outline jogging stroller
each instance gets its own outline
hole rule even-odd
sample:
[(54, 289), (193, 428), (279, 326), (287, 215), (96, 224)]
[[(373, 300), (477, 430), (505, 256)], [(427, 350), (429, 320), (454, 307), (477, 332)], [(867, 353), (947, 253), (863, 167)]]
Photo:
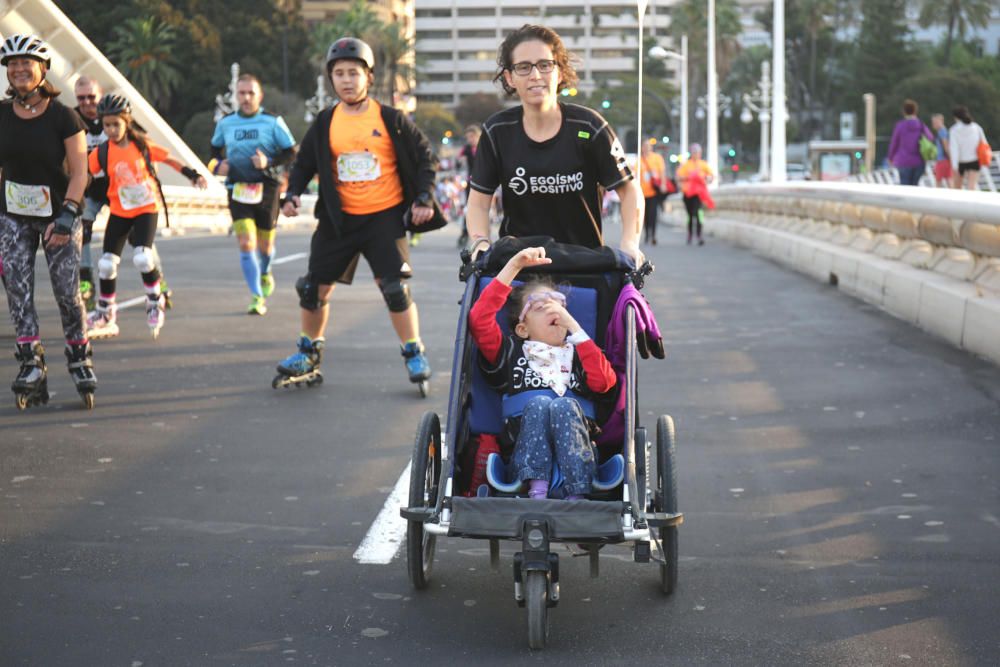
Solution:
[[(599, 575), (599, 552), (603, 545), (631, 543), (635, 563), (657, 562), (662, 593), (672, 594), (678, 579), (678, 526), (684, 521), (677, 504), (674, 421), (667, 414), (656, 421), (655, 449), (639, 419), (637, 399), (637, 366), (639, 355), (663, 357), (662, 342), (647, 337), (635, 302), (620, 298), (626, 293), (634, 299), (652, 268), (648, 263), (636, 270), (630, 258), (611, 248), (590, 249), (553, 242), (550, 237), (504, 238), (474, 263), (466, 257), (459, 276), (465, 283), (458, 324), (445, 432), (437, 413), (425, 412), (417, 429), (411, 463), (408, 507), (399, 510), (408, 523), (406, 549), (410, 581), (417, 590), (426, 588), (430, 579), (436, 539), (438, 535), (488, 540), (492, 568), (500, 566), (500, 540), (521, 541), (513, 562), (515, 602), (527, 609), (529, 648), (544, 648), (548, 633), (547, 610), (559, 602), (559, 556), (551, 550), (552, 543), (576, 543), (589, 555), (591, 577)], [(468, 329), (468, 313), (485, 286), (513, 254), (523, 248), (544, 245), (553, 263), (530, 271), (550, 274), (560, 283), (569, 285), (567, 308), (588, 334), (606, 351), (619, 377), (614, 397), (597, 409), (603, 430), (597, 442), (598, 468), (592, 492), (583, 500), (525, 499), (504, 488), (470, 488), (480, 443), (484, 436), (501, 432), (500, 396), (486, 385), (477, 361), (478, 354)], [(620, 334), (607, 335), (612, 318), (618, 319)], [(501, 456), (490, 454), (489, 466), (503, 466)]]

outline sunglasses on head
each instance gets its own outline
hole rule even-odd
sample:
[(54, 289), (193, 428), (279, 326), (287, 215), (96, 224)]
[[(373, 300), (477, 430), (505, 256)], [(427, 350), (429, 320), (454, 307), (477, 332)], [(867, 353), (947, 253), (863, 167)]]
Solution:
[(523, 321), (529, 310), (536, 311), (542, 310), (547, 302), (551, 300), (556, 302), (565, 307), (566, 303), (566, 295), (557, 291), (549, 291), (537, 291), (530, 294), (525, 298), (524, 305), (518, 321)]

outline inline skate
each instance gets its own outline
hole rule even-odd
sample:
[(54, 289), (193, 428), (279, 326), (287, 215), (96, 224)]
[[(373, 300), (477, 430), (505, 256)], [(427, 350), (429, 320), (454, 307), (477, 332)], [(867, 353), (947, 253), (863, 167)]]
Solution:
[(422, 397), (426, 397), (429, 392), (429, 379), (431, 376), (431, 369), (424, 353), (425, 349), (423, 345), (418, 341), (411, 341), (404, 344), (401, 348), (401, 354), (404, 358), (407, 371), (410, 382), (417, 384)]
[(292, 386), (303, 386), (312, 387), (322, 384), (323, 376), (319, 368), (325, 343), (323, 339), (312, 341), (307, 336), (301, 336), (298, 342), (298, 351), (294, 353), (277, 365), (278, 375), (272, 380), (272, 388), (277, 389)]
[(21, 365), (19, 373), (10, 387), (15, 395), (15, 404), (18, 410), (23, 410), (29, 407), (48, 403), (49, 395), (47, 388), (47, 368), (45, 362), (44, 349), (39, 341), (35, 341), (28, 343), (17, 343), (15, 351), (15, 357)]
[(84, 343), (67, 343), (65, 350), (67, 361), (67, 366), (71, 377), (86, 409), (92, 409), (94, 405), (94, 394), (97, 384), (97, 379), (93, 369), (92, 354), (92, 348), (89, 341)]
[(156, 339), (164, 324), (165, 318), (165, 300), (162, 294), (152, 297), (147, 296), (146, 303), (147, 322), (152, 339)]

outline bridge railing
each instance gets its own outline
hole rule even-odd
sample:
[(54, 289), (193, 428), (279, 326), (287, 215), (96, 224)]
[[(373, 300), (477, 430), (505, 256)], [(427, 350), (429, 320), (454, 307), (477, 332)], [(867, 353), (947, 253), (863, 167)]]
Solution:
[(927, 188), (838, 183), (793, 183), (782, 185), (724, 186), (713, 193), (719, 208), (706, 224), (708, 230), (808, 275), (837, 285), (841, 290), (876, 305), (957, 345), (1000, 363), (1000, 194)]
[(858, 184), (790, 183), (783, 185), (728, 186), (720, 188), (715, 195), (720, 211), (746, 214), (750, 223), (786, 230), (905, 263), (918, 268), (934, 270), (1000, 294), (1000, 194), (925, 188)]

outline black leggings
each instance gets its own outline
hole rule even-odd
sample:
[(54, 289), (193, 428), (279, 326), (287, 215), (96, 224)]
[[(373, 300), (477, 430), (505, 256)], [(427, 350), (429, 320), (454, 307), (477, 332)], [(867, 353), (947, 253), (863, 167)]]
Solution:
[(702, 205), (700, 197), (696, 196), (689, 197), (685, 195), (683, 199), (688, 216), (687, 231), (689, 240), (693, 233), (700, 239), (702, 235), (701, 211)]
[(659, 204), (662, 200), (660, 196), (654, 196), (645, 198), (645, 208), (643, 228), (644, 230), (644, 239), (647, 243), (651, 242), (656, 243), (656, 236)]
[[(103, 251), (105, 255), (111, 254), (120, 257), (128, 239), (134, 248), (145, 247), (151, 253), (155, 237), (159, 213), (145, 213), (132, 218), (126, 218), (115, 215), (110, 215), (106, 227), (103, 242)], [(117, 280), (117, 270), (110, 278), (100, 277), (100, 294), (105, 295), (115, 294)], [(160, 279), (160, 270), (154, 266), (151, 271), (141, 273), (144, 284), (151, 285)]]

